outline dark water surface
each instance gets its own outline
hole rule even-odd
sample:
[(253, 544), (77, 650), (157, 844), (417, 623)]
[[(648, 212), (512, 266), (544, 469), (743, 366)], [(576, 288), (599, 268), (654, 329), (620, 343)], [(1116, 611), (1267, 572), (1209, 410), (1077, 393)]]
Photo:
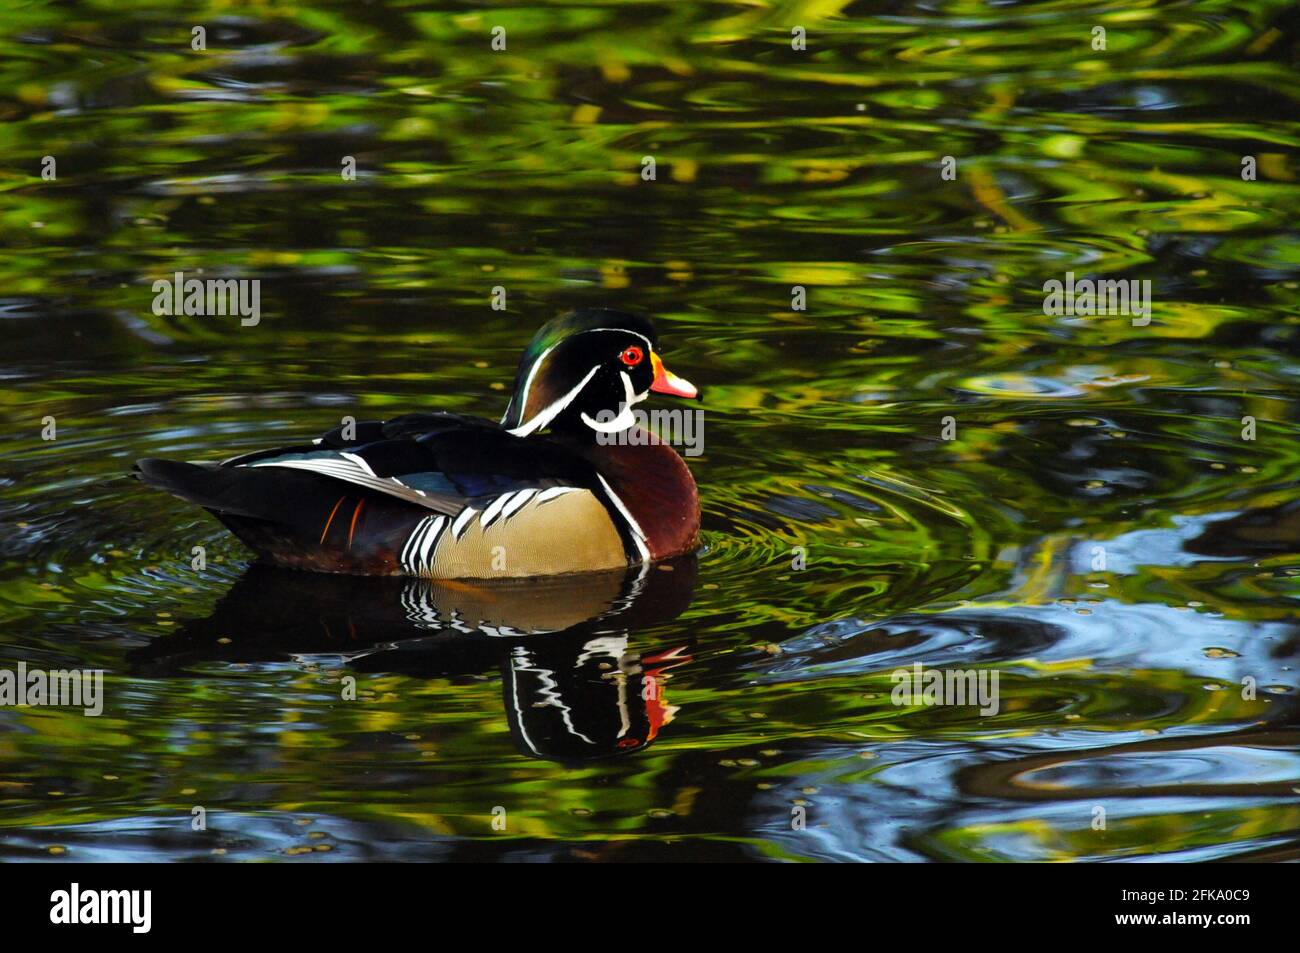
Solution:
[[(105, 669), (105, 713), (46, 707), (0, 709), (0, 858), (15, 859), (657, 858), (1087, 860), (1300, 858), (1298, 385), (1300, 374), (1300, 78), (1296, 8), (1285, 2), (566, 3), (32, 4), (3, 0), (0, 4), (0, 396), (0, 667)], [(435, 408), (499, 417), (520, 349), (541, 321), (570, 308), (604, 303), (657, 316), (671, 365), (706, 391), (705, 453), (690, 464), (702, 489), (706, 545), (697, 558), (646, 574), (491, 589), (268, 571), (205, 514), (124, 476), (138, 456), (211, 459), (316, 435), (341, 421)], [(176, 272), (262, 279), (262, 319), (154, 316), (152, 282)], [(1066, 274), (1151, 281), (1153, 319), (1044, 315), (1042, 283)], [(1001, 710), (893, 705), (891, 672), (916, 665), (999, 673)], [(207, 51), (189, 48), (193, 25), (207, 25)], [(792, 26), (807, 28), (808, 50), (791, 50)], [(807, 311), (790, 310), (794, 285), (807, 289)], [(507, 311), (491, 310), (492, 287), (507, 288)], [(194, 806), (206, 808), (208, 831), (190, 830)], [(507, 50), (490, 49), (493, 26), (507, 28)], [(944, 155), (958, 160), (956, 181), (939, 177)], [(40, 179), (42, 156), (56, 157), (57, 179)], [(560, 631), (513, 639), (499, 627)]]

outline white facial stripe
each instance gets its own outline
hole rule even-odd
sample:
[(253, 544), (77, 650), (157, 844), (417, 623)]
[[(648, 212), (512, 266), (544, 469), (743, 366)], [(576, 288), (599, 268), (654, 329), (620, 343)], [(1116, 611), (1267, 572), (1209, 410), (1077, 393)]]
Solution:
[[(519, 413), (521, 420), (520, 426), (507, 431), (517, 436), (526, 436), (548, 423), (568, 405), (590, 378), (589, 374), (577, 388), (540, 412), (530, 421), (523, 420), (532, 383), (539, 369), (549, 355), (561, 342), (557, 342), (542, 353), (529, 370), (520, 398)], [(575, 334), (581, 334), (599, 332), (609, 332), (631, 334), (645, 342), (647, 355), (654, 350), (650, 340), (641, 333), (622, 328), (599, 327), (586, 329)], [(636, 399), (645, 399), (645, 394)], [(502, 424), (507, 420), (503, 417)], [(591, 373), (595, 374), (596, 367)], [(541, 424), (536, 422), (543, 419)]]
[(566, 394), (545, 408), (530, 420), (513, 429), (507, 431), (512, 434), (521, 437), (526, 436), (542, 428), (548, 424), (572, 402), (600, 368), (600, 364), (591, 369), (577, 385)]
[[(520, 399), (519, 413), (521, 418), (526, 409), (528, 397), (532, 382), (542, 364), (545, 360), (558, 344), (558, 343), (546, 349), (534, 363), (530, 369), (524, 385)], [(506, 420), (503, 418), (502, 423)]]
[(648, 350), (652, 350), (652, 345), (650, 341), (646, 336), (634, 331), (628, 329), (616, 328), (605, 328), (594, 328), (578, 333), (588, 333), (600, 331), (605, 331), (632, 334), (642, 339), (645, 343)]

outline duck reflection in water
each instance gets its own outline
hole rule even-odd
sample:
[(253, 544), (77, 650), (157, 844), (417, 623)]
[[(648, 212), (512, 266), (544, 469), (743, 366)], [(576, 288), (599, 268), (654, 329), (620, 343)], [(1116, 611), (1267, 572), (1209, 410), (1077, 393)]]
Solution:
[(272, 662), (309, 654), (336, 655), (349, 672), (400, 674), (424, 678), (470, 676), (498, 669), (502, 677), (505, 714), (517, 747), (527, 756), (561, 762), (579, 762), (631, 753), (649, 746), (677, 713), (666, 692), (674, 670), (690, 661), (690, 640), (679, 635), (635, 641), (634, 632), (671, 622), (689, 606), (697, 580), (694, 555), (628, 570), (515, 580), (467, 582), (410, 578), (374, 578), (339, 587), (337, 577), (255, 565), (221, 598), (210, 617), (185, 623), (175, 634), (155, 640), (131, 656), (137, 675), (184, 676), (194, 664), (205, 662)]

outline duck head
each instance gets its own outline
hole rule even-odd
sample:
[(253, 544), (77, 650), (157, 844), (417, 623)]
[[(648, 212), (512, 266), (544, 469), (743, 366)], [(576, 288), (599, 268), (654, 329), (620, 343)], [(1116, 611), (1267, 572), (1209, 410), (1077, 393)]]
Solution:
[(547, 428), (576, 434), (615, 433), (636, 423), (632, 408), (653, 392), (698, 399), (700, 393), (692, 384), (668, 371), (657, 351), (657, 335), (649, 319), (607, 309), (586, 309), (558, 318), (541, 327), (528, 346), (518, 368), (513, 395), (501, 424), (513, 433), (523, 437)]

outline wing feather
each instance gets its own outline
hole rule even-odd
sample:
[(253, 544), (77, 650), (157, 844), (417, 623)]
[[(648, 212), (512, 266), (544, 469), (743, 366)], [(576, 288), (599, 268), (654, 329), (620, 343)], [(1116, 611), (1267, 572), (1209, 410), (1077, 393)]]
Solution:
[(485, 522), (508, 517), (532, 497), (551, 499), (566, 488), (595, 488), (598, 480), (591, 465), (567, 448), (545, 437), (515, 437), (496, 423), (449, 413), (418, 413), (383, 421), (361, 421), (331, 430), (310, 444), (260, 451), (228, 459), (222, 466), (276, 467), (308, 471), (391, 496), (451, 518), (460, 517), (470, 506), (483, 513)]

